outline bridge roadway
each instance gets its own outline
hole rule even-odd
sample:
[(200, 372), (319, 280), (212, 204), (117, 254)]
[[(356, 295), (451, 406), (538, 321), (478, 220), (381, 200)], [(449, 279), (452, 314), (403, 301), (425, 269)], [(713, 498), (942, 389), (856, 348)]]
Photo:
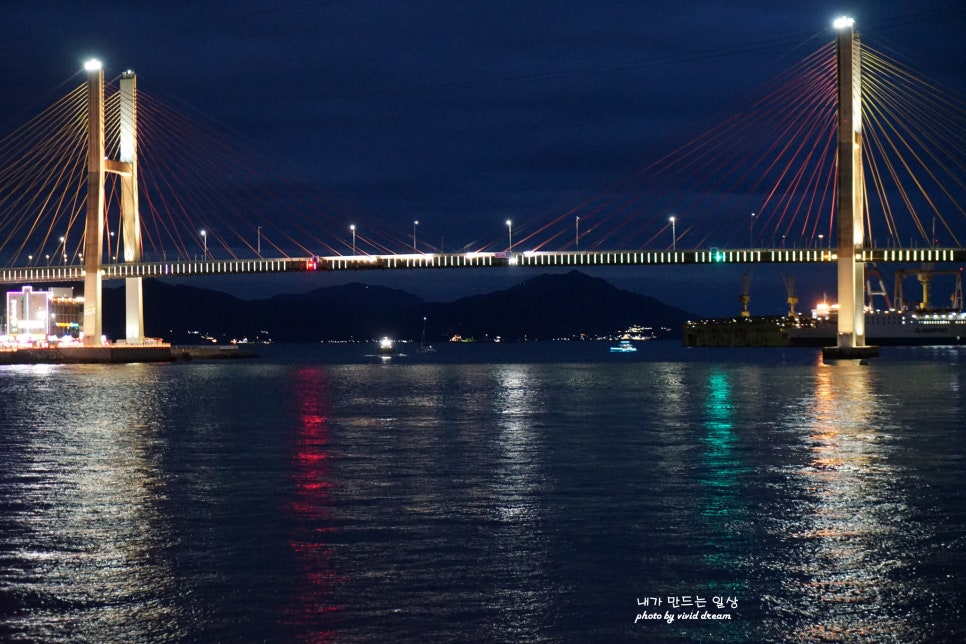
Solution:
[[(563, 267), (743, 264), (767, 263), (832, 264), (838, 259), (836, 249), (723, 249), (712, 248), (700, 250), (566, 251), (487, 252), (366, 255), (262, 259), (239, 259), (102, 264), (102, 279), (186, 277), (256, 273), (328, 272), (337, 271), (508, 267)], [(966, 248), (876, 248), (861, 250), (857, 256), (860, 261), (882, 263), (966, 263)], [(0, 269), (0, 283), (14, 284), (81, 281), (85, 273), (84, 266), (69, 264)]]

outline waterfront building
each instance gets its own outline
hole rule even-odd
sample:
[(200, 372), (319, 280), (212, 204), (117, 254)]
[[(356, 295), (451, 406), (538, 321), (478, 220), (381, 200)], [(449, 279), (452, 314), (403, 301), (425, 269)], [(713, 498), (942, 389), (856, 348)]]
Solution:
[(83, 306), (83, 298), (74, 296), (72, 287), (53, 287), (46, 291), (36, 291), (30, 286), (25, 286), (19, 291), (7, 291), (6, 296), (6, 320), (5, 333), (11, 339), (23, 342), (38, 341), (46, 341), (53, 336), (58, 338), (68, 336), (76, 338), (80, 330)]

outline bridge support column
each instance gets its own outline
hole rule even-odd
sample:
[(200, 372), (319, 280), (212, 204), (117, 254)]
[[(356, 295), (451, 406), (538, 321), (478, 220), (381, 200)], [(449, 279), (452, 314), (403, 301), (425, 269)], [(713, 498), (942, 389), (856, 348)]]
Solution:
[[(125, 262), (141, 262), (141, 243), (137, 181), (137, 119), (136, 96), (136, 75), (129, 70), (120, 75), (120, 146), (119, 171), (121, 186), (121, 207), (123, 251)], [(144, 336), (142, 277), (126, 278), (125, 292), (126, 338), (129, 342), (140, 342)]]
[(84, 254), (85, 275), (84, 279), (83, 342), (85, 346), (102, 346), (102, 281), (101, 268), (103, 241), (105, 195), (104, 190), (105, 159), (104, 126), (104, 93), (103, 70), (99, 62), (91, 61), (84, 65), (88, 73), (88, 168)]
[(838, 71), (838, 143), (837, 213), (838, 255), (837, 259), (839, 311), (838, 315), (837, 346), (824, 348), (823, 355), (828, 358), (862, 358), (877, 355), (879, 349), (865, 345), (864, 286), (864, 262), (856, 259), (864, 244), (863, 211), (862, 128), (861, 115), (860, 48), (851, 19), (840, 19), (835, 23), (839, 33), (837, 41)]

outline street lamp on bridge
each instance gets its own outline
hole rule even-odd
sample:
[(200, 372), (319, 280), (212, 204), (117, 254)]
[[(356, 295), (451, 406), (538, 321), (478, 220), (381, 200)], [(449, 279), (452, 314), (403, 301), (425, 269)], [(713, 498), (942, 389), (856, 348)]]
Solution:
[(575, 250), (579, 250), (579, 229), (580, 217), (576, 215), (575, 224)]
[(207, 235), (205, 230), (199, 231), (203, 241), (203, 261), (207, 261)]
[(669, 219), (672, 227), (672, 250), (676, 252), (676, 217), (672, 215)]
[(752, 212), (749, 227), (749, 248), (754, 248), (753, 237), (753, 224), (757, 213)]
[(261, 258), (261, 231), (262, 227), (257, 225), (257, 249), (256, 247), (258, 257)]
[(352, 236), (352, 256), (356, 255), (356, 226), (353, 224), (349, 226)]
[(418, 220), (414, 220), (413, 225), (413, 249), (414, 253), (417, 252), (417, 248), (416, 227), (418, 226), (419, 222)]

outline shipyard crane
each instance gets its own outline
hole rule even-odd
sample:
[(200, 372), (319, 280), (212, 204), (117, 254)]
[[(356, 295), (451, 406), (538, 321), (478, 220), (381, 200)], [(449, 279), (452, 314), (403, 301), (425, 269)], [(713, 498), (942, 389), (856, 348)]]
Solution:
[(741, 310), (741, 318), (751, 318), (748, 306), (750, 299), (750, 282), (751, 276), (750, 272), (745, 272), (742, 277), (742, 292), (739, 298), (742, 307)]
[[(922, 310), (926, 310), (930, 308), (930, 289), (932, 277), (934, 272), (932, 263), (923, 263), (921, 271), (916, 274), (917, 279), (921, 283), (922, 293), (922, 300), (918, 307)], [(935, 239), (935, 233), (932, 238)]]
[(954, 290), (950, 297), (951, 307), (954, 311), (959, 311), (963, 310), (964, 301), (963, 298), (962, 275), (962, 269), (956, 274)]
[(877, 278), (879, 286), (878, 290), (874, 290), (871, 279), (866, 280), (866, 292), (868, 300), (867, 307), (871, 310), (875, 310), (873, 296), (881, 296), (885, 301), (887, 310), (892, 310), (893, 306), (886, 289), (883, 278), (876, 263), (869, 263), (870, 270)]
[(922, 300), (915, 306), (915, 310), (930, 310), (929, 299), (929, 287), (933, 276), (940, 275), (949, 275), (954, 276), (954, 290), (950, 297), (951, 310), (960, 311), (963, 307), (962, 270), (957, 269), (941, 270), (934, 270), (931, 264), (923, 264), (922, 269), (902, 269), (895, 271), (895, 292), (894, 299), (898, 310), (906, 310), (906, 305), (903, 296), (902, 279), (908, 275), (915, 275), (922, 286)]
[(786, 289), (787, 297), (787, 301), (789, 308), (788, 317), (798, 321), (799, 315), (796, 310), (796, 306), (799, 301), (795, 288), (794, 276), (785, 276), (780, 270), (779, 272)]

